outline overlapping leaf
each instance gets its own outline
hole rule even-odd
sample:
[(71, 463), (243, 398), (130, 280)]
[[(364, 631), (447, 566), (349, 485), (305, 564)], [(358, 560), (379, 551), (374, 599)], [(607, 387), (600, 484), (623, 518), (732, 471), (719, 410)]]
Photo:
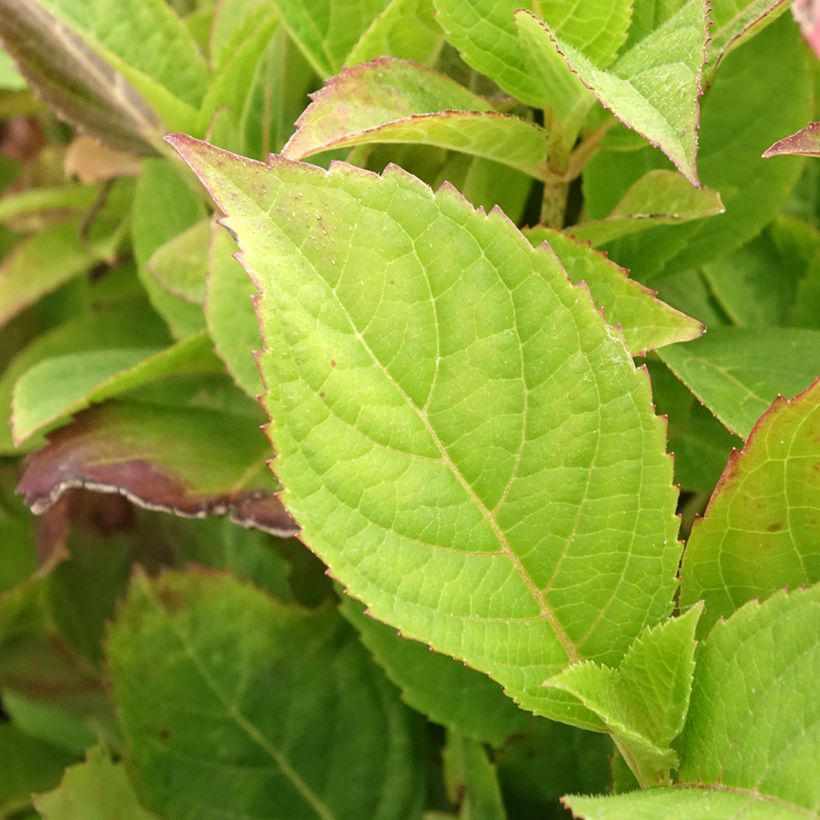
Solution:
[(354, 631), (330, 608), (314, 612), (286, 606), (229, 576), (191, 572), (165, 575), (154, 581), (138, 574), (110, 634), (107, 648), (113, 691), (130, 751), (131, 768), (145, 806), (177, 820), (199, 820), (205, 811), (265, 820), (271, 816), (292, 817), (404, 820), (421, 816), (422, 772), (414, 719), (356, 639)]
[(670, 346), (659, 353), (662, 359), (729, 430), (743, 437), (748, 436), (756, 422), (778, 395), (791, 397), (810, 386), (820, 371), (820, 331), (794, 328), (766, 328), (765, 334), (756, 329), (714, 327), (703, 337), (687, 344)]
[(797, 155), (820, 156), (820, 122), (812, 122), (801, 130), (775, 143), (764, 152), (763, 157), (768, 158), (781, 155)]
[(752, 818), (794, 820), (816, 816), (820, 803), (820, 782), (813, 776), (820, 747), (820, 703), (814, 695), (814, 684), (820, 671), (820, 645), (816, 639), (820, 625), (820, 585), (808, 589), (775, 596), (764, 603), (748, 603), (727, 621), (718, 623), (698, 650), (688, 719), (678, 747), (681, 761), (678, 786), (605, 797), (566, 797), (565, 802), (577, 816), (593, 820), (629, 820), (661, 817), (682, 820), (694, 817), (715, 820), (736, 816)]
[(421, 143), (460, 151), (500, 162), (539, 177), (544, 176), (547, 150), (547, 134), (542, 128), (519, 118), (495, 113), (486, 101), (446, 76), (415, 63), (389, 58), (381, 58), (344, 72), (330, 81), (321, 91), (313, 95), (313, 102), (297, 120), (297, 130), (281, 153), (288, 158), (300, 159), (335, 148), (378, 142)]
[(209, 187), (240, 241), (245, 263), (261, 290), (260, 314), (267, 350), (260, 361), (267, 386), (266, 407), (275, 423), (276, 471), (286, 489), (286, 502), (303, 528), (303, 537), (375, 616), (495, 677), (515, 698), (532, 708), (581, 722), (585, 719), (539, 686), (544, 679), (580, 656), (616, 663), (640, 629), (669, 612), (678, 552), (670, 462), (664, 452), (662, 427), (652, 412), (645, 379), (636, 372), (623, 342), (611, 333), (587, 297), (570, 285), (554, 257), (530, 246), (502, 214), (481, 215), (448, 188), (436, 194), (398, 169), (379, 177), (338, 164), (329, 172), (277, 158), (267, 167), (177, 135), (172, 142)]
[(628, 273), (612, 262), (603, 254), (556, 231), (537, 226), (524, 232), (528, 239), (535, 245), (546, 241), (559, 258), (571, 281), (586, 283), (596, 304), (603, 308), (607, 321), (620, 326), (631, 352), (635, 355), (670, 344), (698, 338), (704, 330), (699, 322), (677, 311), (655, 298), (655, 294), (628, 278)]
[(688, 543), (682, 570), (681, 604), (706, 600), (706, 625), (728, 615), (751, 598), (762, 598), (784, 587), (793, 588), (820, 581), (820, 408), (820, 384), (819, 380), (808, 390), (791, 400), (778, 399), (756, 424), (742, 454), (735, 453), (728, 464), (704, 518), (695, 523)]

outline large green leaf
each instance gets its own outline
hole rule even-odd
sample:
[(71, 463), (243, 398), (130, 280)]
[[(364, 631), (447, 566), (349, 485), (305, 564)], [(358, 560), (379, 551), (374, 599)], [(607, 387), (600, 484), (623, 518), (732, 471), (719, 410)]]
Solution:
[(50, 436), (48, 445), (30, 456), (18, 490), (35, 513), (45, 512), (73, 487), (87, 487), (96, 491), (121, 493), (140, 506), (192, 517), (228, 514), (233, 521), (288, 537), (298, 532), (274, 495), (275, 484), (261, 472), (267, 450), (265, 439), (252, 423), (230, 414), (190, 407), (180, 408), (124, 403), (110, 403), (85, 411), (73, 423)]
[(677, 619), (667, 621), (645, 631), (632, 645), (617, 669), (589, 662), (573, 665), (545, 683), (577, 698), (604, 723), (643, 787), (668, 782), (671, 769), (677, 767), (678, 759), (670, 744), (682, 730), (688, 709), (694, 667), (695, 631), (702, 609), (699, 605)]
[(669, 344), (698, 338), (704, 330), (699, 322), (677, 311), (655, 298), (655, 294), (628, 278), (628, 273), (610, 260), (605, 255), (574, 239), (551, 229), (538, 227), (523, 231), (532, 244), (546, 242), (557, 255), (572, 282), (586, 282), (595, 303), (601, 307), (608, 322), (621, 327), (630, 350), (635, 355)]
[(526, 25), (534, 38), (539, 28), (546, 47), (548, 37), (571, 68), (604, 105), (628, 126), (641, 134), (662, 150), (691, 182), (698, 184), (696, 161), (701, 71), (705, 58), (707, 3), (703, 0), (688, 0), (679, 10), (637, 42), (610, 66), (602, 66), (588, 50), (572, 44), (552, 22), (551, 12), (545, 23), (526, 12), (520, 12), (520, 25)]
[(262, 292), (259, 308), (266, 351), (260, 359), (278, 455), (275, 468), (305, 539), (356, 597), (367, 602), (376, 617), (491, 675), (526, 707), (583, 722), (584, 717), (540, 685), (545, 678), (582, 656), (616, 664), (636, 634), (669, 612), (677, 558), (675, 497), (661, 423), (652, 413), (646, 377), (636, 371), (623, 341), (603, 321), (588, 296), (571, 286), (555, 257), (531, 246), (501, 213), (478, 213), (450, 187), (434, 192), (395, 167), (381, 177), (341, 164), (330, 172), (278, 158), (263, 166), (186, 137), (169, 138), (208, 186), (240, 242), (244, 262)]
[(416, 63), (390, 58), (381, 58), (345, 71), (328, 82), (322, 90), (312, 96), (313, 102), (298, 119), (296, 132), (281, 152), (285, 157), (299, 159), (336, 148), (372, 143), (421, 143), (464, 152), (500, 162), (540, 178), (544, 177), (547, 152), (547, 135), (543, 128), (516, 117), (495, 113), (486, 101), (446, 76)]
[(113, 692), (130, 750), (131, 769), (145, 805), (174, 820), (200, 820), (204, 817), (283, 818), (373, 818), (406, 820), (421, 816), (422, 776), (414, 720), (358, 642), (353, 631), (330, 608), (314, 612), (286, 606), (229, 576), (193, 572), (163, 575), (155, 581), (138, 574), (109, 634), (108, 655)]
[(21, 443), (37, 432), (90, 405), (153, 381), (182, 373), (213, 373), (221, 371), (221, 364), (212, 351), (212, 344), (206, 334), (200, 333), (163, 350), (139, 347), (89, 350), (51, 357), (36, 364), (20, 377), (14, 387), (12, 406), (12, 435), (15, 443)]
[(759, 329), (715, 327), (700, 339), (683, 345), (674, 345), (664, 349), (658, 354), (670, 368), (720, 420), (728, 429), (744, 438), (748, 436), (756, 422), (778, 395), (792, 396), (808, 387), (820, 372), (820, 331), (794, 328), (771, 328)]
[(359, 632), (362, 641), (402, 694), (407, 703), (433, 721), (447, 727), (465, 737), (498, 746), (511, 735), (523, 730), (530, 723), (530, 715), (519, 709), (503, 693), (499, 685), (486, 676), (449, 657), (432, 651), (424, 644), (404, 638), (393, 629), (373, 619), (359, 602), (347, 596), (342, 601), (341, 611)]
[(523, 7), (549, 20), (561, 37), (602, 67), (610, 63), (625, 40), (630, 21), (632, 0), (587, 0), (582, 7), (570, 0), (434, 0), (439, 20), (449, 41), (457, 47), (468, 64), (490, 77), (509, 93), (532, 105), (550, 107), (553, 103), (553, 89), (543, 81), (548, 77), (576, 88), (569, 71), (552, 64), (548, 74), (533, 71), (527, 51), (519, 42), (514, 12)]
[(327, 77), (337, 73), (344, 64), (348, 55), (364, 32), (388, 4), (389, 0), (274, 0), (282, 21), (308, 60), (320, 76)]
[(780, 593), (762, 604), (750, 602), (727, 621), (717, 623), (696, 653), (696, 669), (688, 717), (678, 749), (681, 760), (678, 786), (608, 797), (571, 797), (564, 800), (576, 816), (596, 820), (648, 820), (658, 818), (721, 820), (727, 817), (787, 820), (816, 817), (820, 802), (820, 782), (815, 775), (820, 746), (820, 702), (814, 695), (820, 660), (820, 586), (787, 594)]
[(146, 811), (141, 807), (122, 765), (113, 763), (109, 756), (99, 746), (89, 750), (86, 762), (69, 768), (59, 786), (52, 791), (35, 798), (35, 806), (45, 820), (77, 820), (80, 816), (86, 820), (111, 820), (115, 817), (119, 820), (156, 820), (157, 816)]
[[(631, 270), (633, 277), (645, 282), (662, 275), (681, 272), (700, 265), (746, 243), (772, 221), (801, 173), (800, 158), (761, 159), (761, 154), (772, 142), (806, 124), (812, 113), (812, 90), (806, 52), (797, 28), (787, 15), (727, 57), (702, 101), (698, 159), (701, 181), (719, 193), (726, 211), (721, 216), (670, 227), (660, 227), (616, 241), (609, 249), (611, 257)], [(669, 166), (660, 153), (648, 147), (635, 151), (602, 151), (584, 169), (585, 204), (592, 215), (605, 216), (633, 182), (652, 168)], [(784, 87), (789, 87), (789, 94), (781, 94)]]
[(346, 59), (346, 65), (353, 65), (382, 56), (390, 55), (397, 58), (411, 59), (426, 64), (434, 62), (444, 43), (444, 34), (435, 19), (433, 0), (391, 0), (364, 32)]
[(753, 598), (766, 596), (783, 587), (793, 588), (820, 581), (820, 524), (818, 520), (820, 488), (820, 386), (819, 380), (807, 391), (791, 400), (778, 399), (756, 424), (742, 454), (735, 453), (728, 464), (704, 518), (695, 523), (688, 544), (682, 569), (681, 603), (686, 606), (697, 600), (706, 600), (706, 625), (729, 615), (742, 604)]

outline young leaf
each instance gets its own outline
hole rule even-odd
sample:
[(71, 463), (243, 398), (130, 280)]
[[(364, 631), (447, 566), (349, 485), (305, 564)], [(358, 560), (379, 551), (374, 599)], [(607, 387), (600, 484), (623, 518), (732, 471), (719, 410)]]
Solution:
[(552, 23), (552, 13), (545, 22), (526, 12), (521, 12), (519, 25), (529, 27), (534, 37), (540, 27), (542, 40), (549, 38), (571, 68), (604, 105), (629, 127), (637, 131), (662, 150), (690, 182), (699, 185), (696, 162), (701, 70), (705, 59), (706, 27), (706, 0), (688, 0), (678, 11), (639, 41), (607, 68), (601, 65), (590, 52), (567, 41)]
[(68, 768), (60, 785), (52, 791), (35, 797), (34, 805), (45, 820), (75, 820), (79, 817), (89, 820), (110, 820), (113, 816), (121, 820), (157, 820), (157, 816), (150, 813), (141, 807), (122, 765), (113, 763), (108, 754), (97, 746), (88, 751), (86, 762)]
[(664, 224), (674, 224), (721, 214), (725, 211), (718, 193), (707, 187), (695, 188), (678, 174), (657, 168), (648, 172), (630, 187), (606, 218), (580, 223), (567, 229), (574, 237), (591, 242), (596, 247), (624, 236)]
[(669, 612), (678, 553), (670, 463), (664, 451), (662, 424), (652, 413), (645, 377), (636, 372), (624, 343), (605, 324), (587, 296), (572, 287), (554, 256), (531, 246), (501, 213), (478, 214), (452, 188), (434, 192), (395, 167), (381, 177), (341, 164), (328, 171), (274, 157), (271, 165), (257, 164), (181, 135), (170, 141), (206, 183), (240, 241), (244, 262), (262, 294), (258, 307), (267, 350), (260, 359), (278, 454), (276, 469), (306, 540), (338, 577), (380, 619), (494, 677), (526, 708), (567, 717), (567, 710), (539, 684), (570, 661), (586, 657), (616, 664), (634, 636)]
[[(698, 163), (702, 181), (720, 194), (726, 212), (718, 218), (698, 220), (686, 224), (659, 228), (619, 240), (608, 249), (611, 256), (631, 271), (634, 278), (646, 282), (662, 276), (683, 273), (746, 243), (772, 221), (800, 175), (801, 160), (786, 157), (772, 163), (761, 159), (761, 154), (774, 140), (802, 126), (811, 116), (813, 95), (809, 63), (798, 31), (787, 15), (726, 58), (702, 102)], [(649, 170), (668, 165), (659, 153), (648, 147), (635, 152), (600, 152), (584, 169), (584, 200), (590, 212), (602, 217), (609, 212), (626, 189)], [(771, 106), (772, 99), (779, 99), (778, 105)], [(781, 94), (787, 85), (790, 94)]]
[(434, 652), (425, 645), (398, 635), (395, 630), (373, 619), (359, 602), (347, 596), (342, 599), (341, 612), (357, 630), (364, 644), (395, 685), (400, 689), (405, 702), (434, 722), (447, 727), (462, 736), (499, 747), (509, 736), (521, 731), (530, 723), (531, 716), (516, 707), (493, 680), (450, 657)]
[(346, 59), (346, 65), (352, 66), (385, 55), (412, 60), (429, 65), (435, 61), (444, 43), (444, 35), (436, 21), (432, 0), (391, 0), (364, 32)]
[[(188, 572), (163, 575), (155, 581), (138, 574), (110, 632), (107, 650), (114, 698), (121, 717), (137, 789), (147, 807), (180, 820), (200, 820), (205, 805), (210, 812), (254, 818), (270, 818), (272, 807), (280, 817), (399, 820), (421, 816), (422, 770), (415, 721), (358, 642), (352, 630), (329, 608), (313, 612), (284, 605), (227, 575)], [(152, 675), (143, 674), (148, 663)]]
[(20, 242), (10, 254), (0, 263), (0, 327), (30, 305), (68, 281), (86, 271), (100, 260), (93, 246), (80, 238), (80, 226), (76, 221), (53, 226)]
[(759, 418), (778, 395), (793, 396), (808, 387), (820, 372), (820, 331), (794, 328), (767, 328), (764, 333), (757, 329), (714, 327), (702, 338), (684, 345), (669, 346), (658, 354), (670, 368), (731, 432), (746, 438)]
[(207, 288), (205, 314), (209, 332), (214, 342), (216, 352), (224, 362), (229, 373), (240, 387), (254, 399), (260, 395), (263, 387), (253, 353), (262, 349), (258, 324), (251, 298), (256, 292), (253, 284), (247, 273), (235, 258), (236, 242), (215, 223), (212, 227), (208, 257)]
[(386, 7), (390, 0), (360, 0), (342, 5), (332, 0), (276, 0), (276, 5), (283, 23), (294, 40), (320, 77), (327, 77), (337, 73), (345, 63), (347, 56), (363, 33)]
[[(522, 49), (518, 39), (515, 11), (523, 7), (551, 20), (556, 30), (567, 42), (586, 53), (595, 63), (605, 66), (612, 60), (625, 39), (629, 26), (632, 4), (631, 0), (588, 0), (581, 9), (571, 0), (523, 0), (434, 0), (439, 20), (450, 42), (457, 47), (468, 64), (495, 80), (504, 90), (532, 106), (551, 107), (553, 89), (543, 83), (544, 74), (533, 73), (527, 49)], [(567, 70), (556, 78), (564, 81), (571, 78)]]
[(621, 327), (630, 350), (634, 356), (670, 344), (698, 338), (704, 332), (701, 324), (658, 300), (653, 292), (628, 278), (628, 272), (611, 261), (603, 254), (556, 231), (541, 226), (523, 231), (534, 246), (546, 241), (556, 254), (572, 282), (586, 282), (596, 304), (603, 308), (606, 320)]
[(162, 245), (152, 254), (147, 263), (147, 269), (161, 287), (169, 293), (194, 304), (203, 305), (205, 301), (205, 286), (208, 245), (211, 229), (211, 221), (206, 218), (196, 223)]
[(464, 152), (500, 162), (539, 178), (544, 177), (547, 148), (547, 134), (541, 127), (516, 117), (494, 113), (486, 101), (446, 76), (418, 64), (391, 58), (381, 58), (347, 70), (329, 81), (323, 89), (312, 96), (313, 102), (298, 119), (296, 132), (282, 151), (283, 156), (293, 159), (302, 159), (331, 149), (370, 143), (422, 143)]
[(820, 156), (820, 122), (813, 122), (799, 131), (773, 144), (763, 154), (764, 159), (780, 155), (797, 155)]
[(108, 403), (83, 412), (68, 426), (50, 435), (48, 445), (30, 456), (18, 490), (36, 515), (45, 512), (73, 487), (86, 487), (97, 491), (121, 493), (140, 506), (192, 517), (228, 514), (232, 520), (243, 525), (263, 529), (280, 537), (294, 536), (297, 530), (267, 485), (255, 484), (266, 454), (265, 440), (253, 426), (243, 425), (242, 420), (225, 413), (190, 407), (182, 409), (135, 404)]
[(820, 630), (820, 586), (775, 596), (762, 604), (750, 602), (726, 621), (718, 623), (698, 650), (688, 718), (678, 748), (681, 761), (678, 786), (607, 797), (570, 797), (563, 800), (577, 816), (595, 820), (628, 820), (663, 817), (684, 820), (693, 817), (718, 820), (728, 817), (793, 820), (815, 816), (820, 805), (820, 785), (814, 773), (820, 739), (820, 703), (813, 695), (818, 669), (817, 635)]
[(181, 373), (205, 373), (220, 372), (221, 364), (214, 355), (209, 337), (203, 332), (160, 351), (149, 348), (114, 348), (102, 350), (90, 350), (52, 357), (35, 365), (19, 378), (14, 387), (12, 406), (12, 437), (18, 445), (35, 433), (88, 406), (155, 380)]
[(678, 760), (670, 745), (682, 730), (688, 709), (694, 668), (695, 630), (703, 607), (697, 606), (679, 618), (666, 621), (646, 630), (631, 646), (617, 669), (590, 663), (581, 663), (568, 667), (561, 674), (546, 681), (545, 685), (559, 689), (577, 698), (605, 724), (642, 786), (668, 782), (670, 770), (677, 766)]
[(794, 399), (777, 399), (756, 424), (742, 453), (733, 453), (703, 519), (696, 521), (686, 549), (682, 570), (681, 604), (687, 606), (697, 600), (706, 600), (707, 610), (704, 625), (708, 626), (720, 617), (727, 617), (742, 604), (755, 597), (763, 598), (781, 588), (794, 588), (820, 581), (820, 525), (817, 520), (818, 506), (813, 500), (820, 496), (820, 380)]

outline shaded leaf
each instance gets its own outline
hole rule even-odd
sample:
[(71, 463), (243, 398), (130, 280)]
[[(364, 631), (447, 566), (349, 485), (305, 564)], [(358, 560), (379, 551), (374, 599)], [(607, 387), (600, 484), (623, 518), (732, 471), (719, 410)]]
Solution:
[(705, 60), (706, 26), (706, 0), (689, 0), (679, 10), (637, 42), (633, 42), (629, 50), (608, 67), (602, 66), (588, 50), (573, 45), (550, 23), (551, 15), (543, 22), (523, 11), (520, 25), (526, 24), (534, 33), (538, 26), (543, 26), (543, 38), (548, 37), (571, 68), (604, 105), (629, 127), (637, 131), (662, 150), (690, 182), (699, 185), (696, 162), (701, 70)]
[(435, 722), (448, 727), (462, 736), (493, 745), (501, 745), (507, 737), (524, 729), (531, 721), (530, 715), (516, 707), (493, 680), (450, 657), (434, 652), (425, 645), (398, 635), (394, 629), (370, 617), (362, 604), (347, 596), (342, 599), (341, 612), (356, 628), (364, 644), (397, 687), (408, 704)]
[(820, 332), (806, 329), (788, 328), (767, 328), (764, 333), (757, 329), (714, 327), (703, 337), (695, 341), (665, 348), (658, 354), (669, 367), (718, 418), (729, 430), (744, 438), (748, 436), (756, 422), (778, 395), (793, 396), (808, 387), (820, 372)]
[(582, 223), (566, 229), (574, 236), (598, 246), (630, 234), (661, 225), (681, 223), (721, 214), (725, 211), (718, 193), (707, 187), (695, 188), (677, 173), (658, 169), (649, 171), (631, 186), (606, 218)]
[(444, 35), (435, 18), (433, 0), (391, 0), (364, 32), (346, 59), (346, 65), (353, 65), (382, 56), (390, 55), (397, 58), (410, 59), (428, 65), (434, 62), (444, 44)]
[(526, 707), (583, 721), (539, 685), (545, 678), (582, 656), (616, 663), (635, 635), (669, 611), (678, 551), (670, 464), (664, 451), (662, 426), (652, 413), (645, 377), (636, 372), (623, 342), (605, 324), (587, 297), (571, 286), (553, 255), (531, 247), (500, 212), (482, 215), (447, 187), (436, 194), (397, 168), (380, 177), (340, 164), (326, 171), (275, 157), (272, 165), (256, 164), (180, 135), (171, 141), (208, 185), (241, 243), (244, 262), (262, 292), (259, 309), (267, 350), (260, 360), (268, 391), (265, 404), (275, 424), (276, 469), (305, 540), (376, 617), (491, 675)]
[(670, 744), (682, 730), (688, 709), (694, 668), (695, 630), (703, 608), (697, 605), (679, 618), (669, 620), (646, 630), (631, 646), (617, 669), (590, 663), (571, 665), (559, 675), (545, 681), (546, 686), (558, 688), (577, 698), (603, 722), (643, 787), (669, 782), (670, 770), (677, 767), (678, 759)]
[(227, 370), (241, 388), (253, 398), (260, 395), (263, 388), (254, 355), (262, 346), (257, 319), (253, 308), (252, 297), (256, 292), (254, 285), (246, 272), (234, 257), (236, 245), (233, 239), (215, 223), (212, 229), (208, 258), (207, 290), (205, 312), (209, 332), (214, 342), (216, 352), (225, 363)]
[(148, 270), (159, 284), (168, 292), (194, 304), (203, 305), (205, 301), (205, 285), (209, 238), (211, 229), (209, 219), (202, 219), (162, 245), (152, 254), (147, 264)]
[(300, 159), (335, 148), (378, 142), (422, 143), (465, 152), (506, 164), (540, 178), (544, 177), (547, 146), (547, 133), (538, 126), (515, 117), (495, 113), (484, 100), (446, 76), (418, 64), (391, 58), (381, 58), (345, 71), (329, 81), (323, 89), (312, 96), (313, 101), (296, 122), (297, 130), (282, 151), (284, 157)]
[(100, 258), (93, 247), (82, 241), (79, 235), (79, 223), (71, 222), (53, 226), (20, 242), (0, 265), (0, 326), (5, 323), (43, 296), (55, 290), (64, 283), (90, 269)]
[[(108, 637), (108, 654), (113, 691), (129, 745), (134, 779), (147, 807), (182, 820), (201, 818), (204, 805), (212, 812), (239, 813), (248, 818), (270, 818), (272, 806), (279, 817), (412, 819), (420, 816), (421, 778), (415, 721), (357, 641), (353, 632), (332, 610), (309, 611), (285, 606), (229, 576), (191, 572), (166, 574), (153, 581), (139, 573)], [(151, 664), (152, 675), (144, 676), (145, 664)]]
[(139, 803), (122, 765), (113, 763), (109, 756), (99, 746), (89, 750), (86, 761), (67, 770), (59, 786), (52, 791), (35, 798), (35, 806), (45, 820), (76, 820), (79, 816), (87, 820), (110, 820), (115, 817), (119, 820), (156, 820), (156, 816), (144, 810)]
[(773, 144), (763, 154), (764, 159), (785, 154), (792, 154), (814, 156), (820, 156), (820, 122), (813, 122), (799, 131)]
[(72, 487), (85, 487), (97, 491), (121, 493), (137, 505), (192, 517), (227, 514), (237, 523), (266, 530), (285, 538), (296, 534), (297, 530), (272, 492), (272, 487), (256, 483), (267, 452), (266, 441), (255, 427), (227, 414), (196, 408), (164, 408), (148, 405), (109, 403), (81, 413), (72, 424), (50, 435), (48, 446), (31, 455), (18, 489), (36, 515), (45, 512)]
[(114, 348), (102, 350), (89, 350), (57, 356), (41, 361), (23, 374), (15, 384), (12, 405), (12, 436), (15, 443), (23, 442), (33, 434), (88, 406), (158, 379), (183, 373), (198, 373), (219, 372), (221, 364), (213, 354), (210, 339), (203, 332), (163, 350), (144, 348)]
[(535, 245), (546, 241), (558, 257), (572, 282), (586, 282), (595, 303), (601, 307), (608, 322), (620, 326), (632, 354), (637, 355), (662, 346), (699, 337), (704, 330), (701, 324), (656, 299), (654, 293), (628, 277), (628, 273), (599, 252), (556, 231), (541, 226), (524, 231), (526, 237)]
[(757, 422), (742, 453), (734, 452), (713, 495), (704, 518), (695, 522), (685, 554), (682, 570), (681, 604), (686, 606), (697, 600), (706, 600), (705, 627), (721, 617), (726, 617), (751, 598), (763, 598), (781, 588), (794, 588), (820, 581), (820, 525), (818, 521), (820, 490), (820, 380), (808, 390), (792, 399), (778, 399)]
[(292, 37), (320, 77), (327, 77), (337, 73), (345, 63), (347, 56), (362, 35), (388, 4), (388, 0), (293, 0), (276, 0), (276, 5), (283, 23)]
[(495, 766), (491, 763), (484, 748), (474, 740), (449, 732), (444, 753), (444, 775), (452, 802), (460, 806), (459, 816), (460, 820), (506, 820), (507, 815), (504, 809)]

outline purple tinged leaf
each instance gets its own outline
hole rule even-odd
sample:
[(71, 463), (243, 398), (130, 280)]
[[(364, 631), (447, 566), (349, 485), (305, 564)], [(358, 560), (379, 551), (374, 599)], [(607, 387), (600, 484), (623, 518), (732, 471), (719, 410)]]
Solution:
[(763, 159), (781, 155), (795, 155), (820, 156), (820, 122), (814, 121), (799, 131), (787, 137), (776, 142), (763, 153)]

